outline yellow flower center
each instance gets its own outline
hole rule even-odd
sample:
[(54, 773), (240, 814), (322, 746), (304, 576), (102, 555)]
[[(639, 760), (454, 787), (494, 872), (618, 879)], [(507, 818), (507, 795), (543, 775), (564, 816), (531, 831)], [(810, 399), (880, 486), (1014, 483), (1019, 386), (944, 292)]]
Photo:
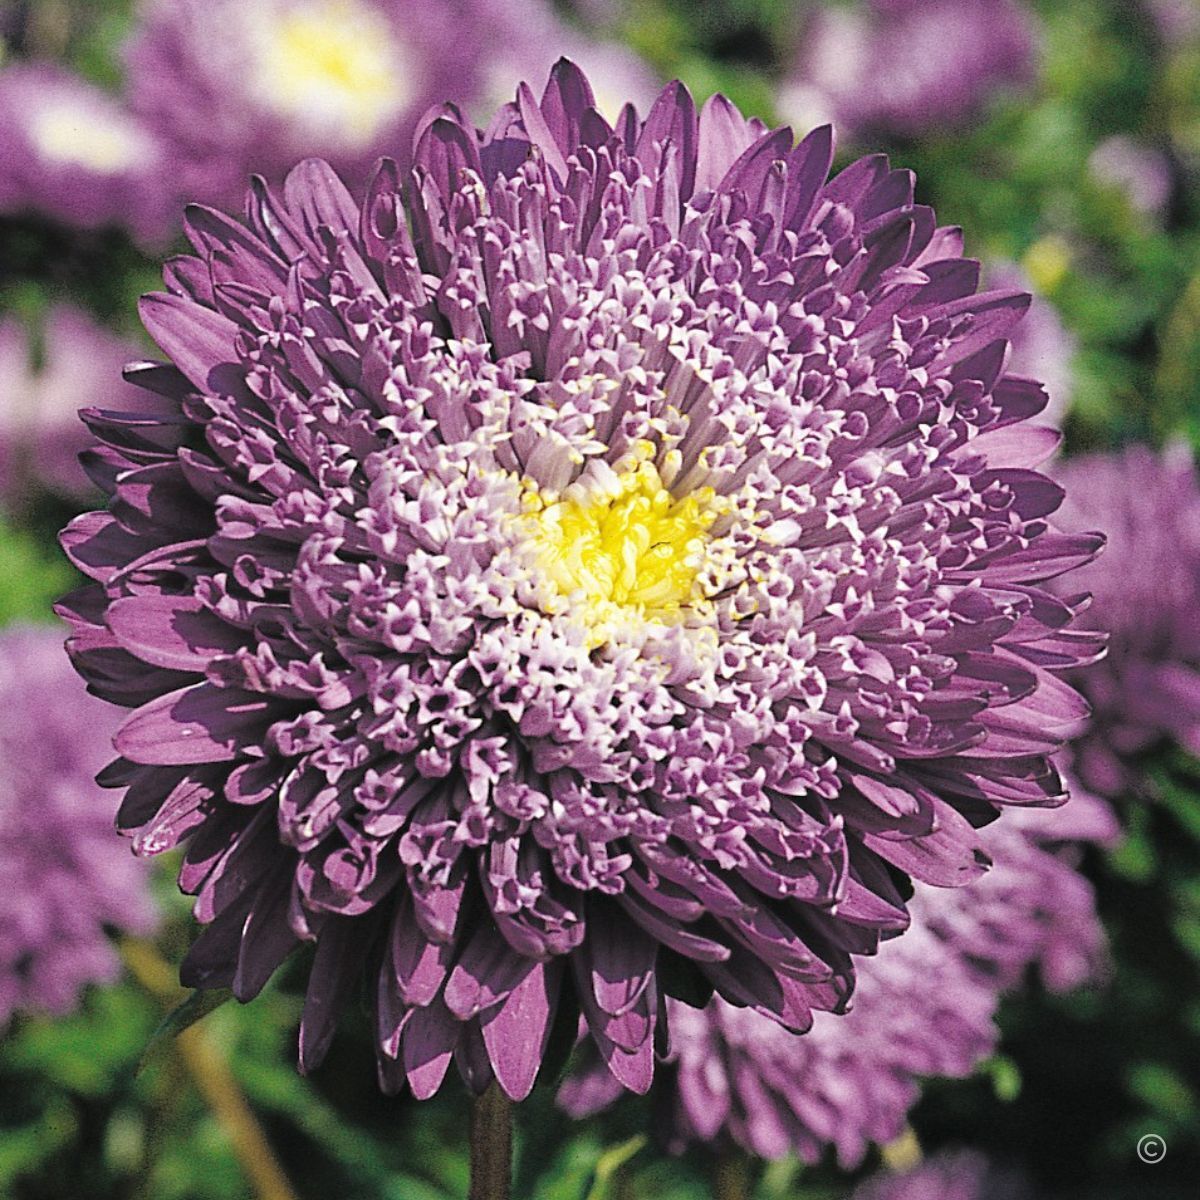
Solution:
[(356, 0), (313, 0), (278, 11), (264, 9), (252, 14), (259, 72), (258, 86), (265, 100), (274, 110), (295, 117), (350, 146), (365, 146), (411, 100), (413, 68), (384, 16)]
[(725, 507), (710, 487), (677, 499), (667, 489), (653, 463), (645, 461), (619, 474), (608, 470), (566, 490), (560, 498), (544, 498), (533, 484), (525, 484), (525, 520), (535, 568), (592, 630), (592, 645), (606, 641), (615, 623), (629, 618), (664, 623), (679, 620), (686, 610), (704, 609), (709, 599), (705, 568), (710, 565), (710, 528)]

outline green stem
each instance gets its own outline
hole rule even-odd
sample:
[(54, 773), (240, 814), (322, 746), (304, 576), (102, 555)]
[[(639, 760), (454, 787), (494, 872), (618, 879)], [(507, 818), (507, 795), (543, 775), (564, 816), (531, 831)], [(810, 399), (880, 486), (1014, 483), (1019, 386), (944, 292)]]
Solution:
[(1197, 340), (1200, 336), (1200, 272), (1190, 280), (1168, 318), (1162, 331), (1159, 360), (1155, 378), (1155, 390), (1175, 406), (1173, 416), (1180, 405), (1186, 404), (1195, 384), (1195, 375)]
[[(228, 1139), (234, 1154), (243, 1170), (257, 1200), (298, 1200), (276, 1157), (264, 1132), (242, 1091), (220, 1047), (207, 1029), (194, 1024), (178, 1036), (175, 1046), (180, 1061)], [(126, 967), (139, 984), (168, 1010), (178, 1003), (181, 993), (172, 970), (151, 942), (133, 938), (123, 938), (119, 944), (119, 950)]]
[(511, 1191), (512, 1143), (512, 1103), (494, 1081), (483, 1094), (475, 1099), (471, 1113), (470, 1132), (471, 1177), (469, 1200), (510, 1200)]

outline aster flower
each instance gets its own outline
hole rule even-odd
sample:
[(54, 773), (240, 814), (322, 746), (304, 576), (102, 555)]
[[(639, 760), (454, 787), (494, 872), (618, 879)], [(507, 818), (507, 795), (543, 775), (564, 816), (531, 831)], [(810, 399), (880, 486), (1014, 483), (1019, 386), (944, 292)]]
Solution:
[(188, 842), (180, 879), (207, 925), (184, 964), (184, 981), (252, 997), (299, 941), (316, 942), (299, 1048), (304, 1069), (322, 1059), (343, 1003), (365, 970), (372, 981), (382, 1084), (431, 1095), (454, 1058), (470, 1085), (526, 1095), (556, 1030), (569, 1048), (580, 1012), (609, 1069), (630, 1089), (649, 1087), (661, 996), (713, 989), (796, 1030), (847, 1000), (858, 954), (908, 922), (896, 877), (953, 885), (977, 877), (987, 860), (973, 829), (1006, 805), (1055, 805), (1063, 793), (1050, 757), (1082, 705), (1049, 671), (1094, 655), (1098, 639), (1066, 632), (1074, 612), (1039, 583), (1093, 556), (1101, 538), (1060, 535), (1047, 521), (1062, 493), (1027, 465), (1048, 451), (1043, 432), (1022, 423), (1046, 403), (1037, 386), (1001, 374), (1006, 338), (1029, 302), (1017, 292), (974, 294), (978, 268), (912, 195), (913, 177), (870, 157), (829, 180), (831, 132), (764, 131), (718, 96), (698, 114), (682, 84), (665, 88), (644, 121), (629, 107), (613, 129), (595, 109), (586, 77), (563, 62), (538, 103), (526, 85), (481, 134), (450, 110), (424, 121), (410, 173), (383, 162), (359, 207), (325, 163), (301, 163), (280, 192), (255, 184), (245, 225), (197, 207), (186, 224), (197, 254), (168, 266), (168, 291), (143, 301), (143, 320), (172, 363), (131, 369), (148, 398), (139, 414), (87, 413), (108, 467), (109, 510), (79, 517), (62, 542), (91, 584), (66, 602), (77, 664), (98, 694), (131, 707), (107, 782), (128, 788), (119, 821), (145, 853)]
[(110, 754), (118, 709), (88, 696), (62, 651), (62, 632), (57, 628), (28, 628), (0, 633), (0, 699), (4, 715), (0, 735), (0, 1030), (18, 1009), (62, 1014), (73, 1008), (84, 985), (114, 980), (120, 964), (104, 930), (107, 925), (132, 933), (149, 933), (157, 922), (144, 867), (112, 836), (113, 804), (93, 778)]
[[(996, 864), (986, 876), (961, 890), (919, 887), (909, 906), (913, 924), (904, 936), (884, 944), (876, 958), (861, 962), (853, 1008), (846, 1015), (818, 1014), (810, 1032), (799, 1037), (753, 1011), (714, 999), (702, 1010), (670, 1002), (673, 1074), (658, 1084), (665, 1117), (664, 1137), (676, 1151), (725, 1137), (758, 1157), (774, 1158), (793, 1153), (812, 1163), (832, 1144), (844, 1168), (857, 1167), (872, 1143), (886, 1144), (901, 1134), (923, 1077), (965, 1077), (994, 1050), (999, 1036), (994, 1017), (1002, 994), (1016, 986), (1035, 963), (1048, 987), (1061, 992), (1098, 978), (1104, 965), (1104, 939), (1090, 885), (1072, 864), (1079, 845), (1089, 841), (1111, 842), (1117, 831), (1111, 811), (1097, 798), (1077, 794), (1063, 813), (1021, 809), (984, 832), (984, 844)], [(592, 1055), (562, 1086), (559, 1101), (575, 1117), (588, 1116), (616, 1099), (620, 1089)]]
[(998, 92), (1030, 81), (1037, 54), (1037, 29), (1031, 14), (1019, 0), (866, 0), (853, 7), (819, 7), (803, 25), (798, 57), (779, 98), (779, 111), (795, 118), (826, 119), (859, 136), (875, 132), (919, 136), (939, 128), (958, 126), (977, 114)]
[(851, 1200), (975, 1200), (1029, 1200), (1034, 1194), (1020, 1175), (995, 1168), (982, 1155), (972, 1151), (958, 1151), (943, 1154), (928, 1160), (906, 1172), (894, 1174), (879, 1174), (870, 1178), (853, 1192)]
[(1067, 528), (1101, 527), (1112, 543), (1102, 562), (1079, 573), (1062, 590), (1089, 589), (1095, 598), (1081, 620), (1085, 628), (1111, 630), (1110, 649), (1105, 661), (1076, 678), (1095, 711), (1086, 736), (1075, 745), (1075, 766), (1084, 785), (1104, 795), (1117, 796), (1138, 784), (1138, 758), (1157, 745), (1174, 742), (1200, 755), (1200, 483), (1189, 451), (1179, 446), (1162, 455), (1136, 445), (1118, 454), (1080, 456), (1058, 464), (1055, 476), (1068, 487), (1070, 499), (1062, 514)]
[(999, 288), (1018, 288), (1031, 291), (1032, 297), (1029, 312), (1011, 336), (1011, 352), (1005, 368), (1012, 375), (1034, 379), (1043, 385), (1049, 397), (1049, 403), (1038, 418), (1040, 422), (1060, 429), (1069, 408), (1073, 389), (1072, 363), (1077, 347), (1076, 338), (1064, 325), (1054, 304), (1033, 291), (1032, 284), (1025, 272), (1015, 263), (1000, 261), (993, 264), (988, 271), (988, 286)]
[(96, 324), (84, 311), (63, 303), (50, 309), (42, 326), (41, 367), (35, 370), (33, 348), (27, 327), (13, 315), (0, 316), (0, 493), (10, 505), (20, 505), (35, 486), (72, 498), (90, 498), (96, 494), (78, 459), (91, 440), (77, 412), (82, 404), (120, 409), (141, 393), (121, 379), (121, 368), (138, 354), (137, 344)]
[[(360, 186), (377, 156), (407, 143), (416, 119), (434, 102), (469, 99), (474, 93), (478, 65), (483, 53), (481, 14), (487, 7), (473, 0), (433, 4), (413, 0), (148, 0), (125, 51), (127, 89), (133, 107), (171, 148), (172, 168), (182, 198), (237, 207), (252, 171), (277, 182), (303, 156), (321, 155)], [(519, 29), (506, 31), (508, 40), (519, 40)]]
[(75, 228), (90, 230), (110, 226), (125, 228), (142, 241), (160, 241), (169, 226), (170, 196), (165, 182), (168, 172), (160, 144), (114, 96), (53, 65), (16, 62), (0, 70), (0, 196), (0, 214), (39, 214)]

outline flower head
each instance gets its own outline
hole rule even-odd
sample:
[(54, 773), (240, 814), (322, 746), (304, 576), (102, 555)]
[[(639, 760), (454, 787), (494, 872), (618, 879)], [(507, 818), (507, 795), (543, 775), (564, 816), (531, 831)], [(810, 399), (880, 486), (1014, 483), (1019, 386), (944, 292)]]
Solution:
[(277, 182), (302, 157), (320, 154), (360, 186), (377, 156), (406, 142), (419, 116), (435, 101), (472, 98), (483, 53), (480, 22), (460, 4), (432, 4), (411, 0), (150, 0), (126, 49), (127, 84), (132, 106), (172, 149), (172, 167), (182, 199), (237, 206), (251, 172)]
[(169, 227), (170, 198), (162, 146), (115, 97), (55, 66), (28, 63), (5, 66), (0, 72), (0, 206), (2, 213), (37, 213), (79, 229), (95, 229), (108, 226), (124, 227), (140, 240), (160, 241)]
[[(1090, 885), (1071, 863), (1077, 847), (1087, 841), (1110, 841), (1116, 832), (1112, 813), (1100, 799), (1076, 794), (1064, 814), (1024, 809), (985, 831), (984, 844), (996, 863), (987, 875), (961, 890), (919, 887), (909, 906), (913, 924), (905, 935), (883, 945), (876, 958), (860, 962), (854, 1006), (847, 1015), (818, 1014), (809, 1033), (799, 1037), (757, 1013), (714, 998), (703, 1011), (670, 1001), (673, 1073), (657, 1084), (667, 1111), (666, 1138), (677, 1150), (725, 1136), (756, 1156), (774, 1158), (793, 1153), (814, 1162), (832, 1145), (845, 1168), (860, 1164), (871, 1143), (885, 1144), (901, 1134), (922, 1077), (964, 1077), (994, 1050), (999, 1035), (994, 1018), (1001, 995), (1019, 983), (1029, 966), (1037, 964), (1048, 987), (1062, 991), (1097, 977), (1104, 963), (1104, 940)], [(593, 1056), (567, 1080), (559, 1100), (575, 1117), (587, 1115), (616, 1099), (619, 1090)]]
[(799, 58), (780, 98), (781, 112), (821, 116), (858, 135), (880, 132), (916, 137), (933, 129), (958, 125), (972, 117), (1000, 90), (1029, 81), (1036, 57), (1036, 26), (1021, 0), (868, 0), (850, 8), (826, 7), (818, 9), (803, 26)]
[(0, 637), (0, 696), (4, 714), (0, 735), (0, 1030), (19, 1009), (64, 1014), (76, 1004), (80, 990), (89, 983), (112, 981), (119, 971), (119, 961), (104, 931), (107, 924), (128, 932), (147, 933), (157, 919), (147, 886), (147, 870), (112, 835), (113, 804), (93, 779), (111, 753), (111, 736), (117, 725), (116, 708), (88, 696), (62, 651), (62, 632), (56, 628), (7, 629)]
[(1163, 455), (1137, 445), (1118, 454), (1078, 456), (1058, 464), (1054, 474), (1070, 491), (1062, 518), (1067, 528), (1102, 528), (1112, 547), (1097, 565), (1091, 566), (1060, 587), (1061, 592), (1089, 589), (1093, 600), (1080, 621), (1084, 627), (1112, 632), (1106, 660), (1076, 678), (1095, 711), (1087, 733), (1075, 746), (1075, 767), (1085, 787), (1113, 797), (1138, 784), (1140, 755), (1159, 744), (1174, 741), (1193, 753), (1200, 753), (1200, 482), (1190, 454), (1180, 446)]
[[(706, 987), (798, 1030), (847, 999), (857, 954), (908, 922), (896, 874), (949, 885), (974, 879), (987, 861), (974, 830), (1008, 804), (1055, 805), (1063, 793), (1049, 756), (1083, 709), (1041, 661), (1074, 615), (1039, 584), (1094, 554), (1100, 538), (1060, 535), (1046, 522), (1062, 492), (1027, 466), (1048, 451), (1043, 432), (1021, 424), (1046, 403), (1038, 386), (1001, 375), (1007, 336), (1028, 303), (1019, 292), (974, 293), (978, 269), (912, 196), (912, 176), (867, 158), (828, 181), (830, 132), (765, 131), (718, 96), (698, 115), (681, 84), (666, 88), (644, 121), (627, 107), (614, 130), (594, 108), (586, 77), (562, 62), (539, 104), (526, 85), (481, 134), (449, 110), (424, 122), (410, 173), (382, 163), (359, 208), (325, 163), (302, 163), (278, 193), (254, 186), (245, 227), (204, 208), (188, 216), (197, 256), (170, 265), (167, 292), (144, 300), (144, 322), (173, 363), (132, 372), (149, 394), (141, 415), (87, 414), (114, 465), (109, 510), (77, 519), (62, 540), (92, 584), (68, 602), (77, 664), (99, 693), (136, 709), (118, 734), (124, 824), (144, 851), (190, 841), (180, 879), (209, 927), (187, 957), (185, 979), (252, 996), (298, 941), (317, 942), (301, 1036), (302, 1065), (320, 1060), (342, 1003), (364, 969), (373, 977), (382, 1082), (432, 1093), (452, 1058), (475, 1087), (495, 1076), (512, 1097), (532, 1088), (557, 1016), (568, 1044), (580, 1011), (609, 1068), (630, 1088), (649, 1087), (661, 994)], [(1077, 638), (1071, 661), (1094, 654), (1096, 639)]]
[(78, 459), (91, 440), (78, 412), (80, 405), (121, 408), (141, 394), (120, 379), (122, 367), (138, 354), (137, 344), (98, 326), (84, 311), (65, 304), (49, 309), (41, 329), (41, 366), (35, 370), (33, 348), (27, 328), (15, 315), (0, 316), (0, 495), (9, 503), (20, 504), (32, 488), (41, 487), (71, 498), (92, 498), (96, 493)]

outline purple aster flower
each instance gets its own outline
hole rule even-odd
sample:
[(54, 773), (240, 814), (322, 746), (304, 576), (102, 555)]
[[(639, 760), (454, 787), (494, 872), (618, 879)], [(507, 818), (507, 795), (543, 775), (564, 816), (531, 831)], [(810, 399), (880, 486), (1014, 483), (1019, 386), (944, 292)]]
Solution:
[(87, 695), (63, 652), (59, 628), (28, 628), (0, 633), (0, 697), (4, 713), (0, 737), (0, 1030), (18, 1009), (62, 1014), (73, 1008), (84, 985), (114, 980), (120, 963), (105, 933), (106, 926), (133, 933), (149, 933), (157, 921), (147, 886), (147, 870), (111, 835), (114, 805), (93, 779), (109, 756), (119, 710)]
[(1092, 152), (1088, 164), (1092, 175), (1100, 181), (1121, 191), (1133, 209), (1153, 217), (1160, 217), (1170, 200), (1174, 185), (1173, 174), (1169, 158), (1161, 151), (1126, 135), (1115, 135), (1100, 142)]
[(796, 64), (779, 98), (779, 109), (793, 118), (831, 120), (856, 136), (878, 131), (909, 136), (924, 135), (935, 129), (960, 125), (977, 114), (998, 91), (1030, 82), (1037, 59), (1037, 28), (1031, 13), (1017, 0), (867, 0), (853, 7), (819, 7), (804, 24)]
[(143, 320), (172, 363), (132, 369), (147, 401), (136, 415), (89, 412), (112, 500), (67, 529), (63, 546), (93, 582), (67, 602), (77, 665), (100, 695), (131, 707), (107, 781), (128, 789), (119, 820), (144, 853), (188, 842), (180, 877), (207, 927), (184, 962), (184, 980), (252, 997), (299, 941), (317, 943), (300, 1037), (303, 1068), (326, 1053), (340, 1008), (365, 970), (373, 982), (382, 1084), (431, 1095), (453, 1059), (470, 1084), (527, 1094), (556, 1028), (570, 1042), (580, 1012), (609, 1069), (629, 1088), (649, 1087), (662, 996), (708, 989), (797, 1029), (847, 1000), (858, 954), (908, 922), (896, 875), (944, 885), (970, 881), (987, 863), (975, 829), (1005, 805), (1056, 805), (1063, 793), (1050, 757), (1083, 708), (1051, 670), (1093, 657), (1100, 639), (1068, 632), (1075, 610), (1041, 585), (1096, 553), (1099, 536), (1062, 536), (1048, 521), (1062, 491), (1029, 467), (1049, 451), (1043, 431), (1024, 424), (1047, 400), (1038, 386), (1002, 375), (1007, 337), (1029, 302), (1020, 292), (975, 293), (978, 266), (912, 197), (912, 175), (869, 157), (830, 180), (831, 132), (765, 131), (718, 96), (698, 114), (682, 84), (665, 88), (643, 122), (629, 106), (613, 128), (595, 109), (586, 77), (564, 61), (538, 103), (526, 85), (481, 134), (448, 109), (423, 121), (410, 172), (382, 162), (360, 208), (324, 162), (301, 163), (280, 192), (255, 184), (244, 225), (199, 207), (187, 219), (196, 255), (169, 264), (166, 293), (145, 298)]
[(113, 96), (54, 65), (16, 62), (0, 72), (0, 213), (17, 214), (37, 213), (81, 230), (113, 226), (125, 228), (141, 241), (160, 242), (169, 228), (170, 199), (164, 182), (168, 172), (160, 143)]
[[(1060, 428), (1069, 408), (1073, 387), (1072, 363), (1077, 347), (1076, 338), (1064, 325), (1054, 304), (1034, 292), (1028, 313), (1011, 337), (1011, 352), (1005, 368), (1011, 374), (1040, 381), (1049, 395), (1049, 403), (1038, 419), (1043, 423)], [(1032, 284), (1023, 270), (1014, 263), (1001, 261), (992, 265), (988, 273), (988, 286), (1032, 290)]]
[(896, 1174), (881, 1173), (871, 1177), (854, 1191), (850, 1200), (1031, 1200), (1034, 1194), (1020, 1175), (994, 1167), (981, 1155), (972, 1151), (959, 1151), (943, 1154), (928, 1160), (908, 1171)]
[(377, 156), (407, 143), (416, 120), (434, 102), (471, 99), (484, 47), (480, 0), (433, 4), (414, 0), (150, 0), (126, 48), (126, 83), (132, 106), (171, 148), (173, 170), (181, 198), (238, 207), (251, 172), (277, 182), (296, 161), (309, 155), (321, 155), (360, 185)]
[[(885, 1144), (901, 1134), (923, 1077), (965, 1077), (994, 1050), (999, 1035), (994, 1019), (1001, 994), (1015, 986), (1034, 963), (1048, 986), (1060, 992), (1098, 978), (1105, 961), (1104, 939), (1090, 886), (1072, 862), (1084, 841), (1111, 842), (1117, 830), (1111, 812), (1100, 799), (1077, 794), (1063, 814), (1023, 809), (985, 831), (984, 843), (996, 866), (980, 880), (963, 889), (919, 888), (910, 904), (912, 925), (906, 935), (883, 945), (877, 957), (859, 963), (859, 985), (849, 1014), (819, 1013), (810, 1032), (799, 1037), (753, 1011), (714, 998), (704, 1010), (670, 1002), (673, 1076), (658, 1085), (666, 1108), (666, 1138), (676, 1151), (725, 1136), (756, 1156), (774, 1158), (794, 1153), (814, 1163), (831, 1144), (846, 1169), (859, 1165), (872, 1142)], [(562, 1086), (559, 1102), (576, 1117), (586, 1116), (616, 1099), (620, 1089), (593, 1056)]]
[(9, 505), (20, 505), (34, 487), (49, 489), (69, 498), (92, 498), (96, 493), (78, 459), (91, 440), (77, 412), (82, 404), (114, 409), (131, 405), (142, 393), (121, 379), (122, 367), (139, 353), (136, 343), (97, 325), (85, 312), (69, 305), (58, 305), (49, 311), (42, 326), (41, 367), (35, 371), (30, 335), (25, 325), (13, 315), (0, 316), (0, 493)]
[(1075, 745), (1075, 766), (1084, 786), (1113, 797), (1138, 784), (1137, 758), (1144, 752), (1166, 741), (1176, 742), (1194, 754), (1200, 753), (1200, 481), (1189, 452), (1180, 446), (1163, 455), (1138, 445), (1119, 454), (1082, 456), (1057, 464), (1054, 474), (1070, 491), (1062, 516), (1067, 528), (1103, 528), (1111, 548), (1100, 563), (1075, 575), (1063, 590), (1089, 589), (1094, 598), (1081, 623), (1087, 628), (1111, 630), (1110, 648), (1105, 660), (1076, 679), (1095, 711), (1086, 736)]

